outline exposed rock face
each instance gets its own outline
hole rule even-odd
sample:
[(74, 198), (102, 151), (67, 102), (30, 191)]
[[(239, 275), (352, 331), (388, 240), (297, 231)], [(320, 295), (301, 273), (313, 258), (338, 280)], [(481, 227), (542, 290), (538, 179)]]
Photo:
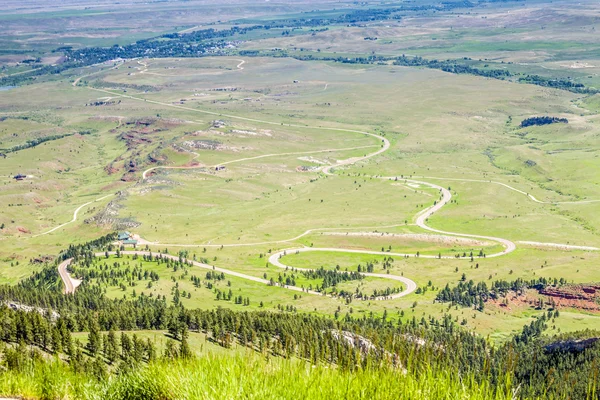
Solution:
[(600, 296), (600, 285), (594, 284), (590, 284), (586, 285), (566, 285), (559, 287), (547, 287), (541, 290), (540, 293), (549, 296), (561, 298), (565, 299), (588, 300), (594, 300)]
[(8, 307), (14, 310), (19, 310), (27, 312), (37, 312), (43, 316), (49, 316), (52, 321), (54, 321), (60, 317), (59, 313), (55, 311), (51, 311), (45, 308), (37, 307), (30, 306), (16, 302), (11, 301), (5, 303)]
[(557, 287), (549, 286), (540, 290), (540, 294), (550, 297), (557, 306), (562, 307), (569, 307), (591, 311), (600, 311), (600, 284), (570, 284)]

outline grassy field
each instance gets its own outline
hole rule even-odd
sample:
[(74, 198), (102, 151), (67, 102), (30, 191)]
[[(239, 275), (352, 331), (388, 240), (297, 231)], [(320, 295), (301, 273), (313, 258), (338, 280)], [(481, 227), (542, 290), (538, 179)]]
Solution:
[[(91, 239), (114, 230), (128, 230), (151, 242), (152, 251), (189, 251), (217, 266), (260, 278), (289, 273), (267, 264), (269, 253), (302, 247), (356, 249), (436, 256), (503, 251), (494, 240), (441, 237), (415, 225), (417, 214), (440, 199), (438, 192), (403, 181), (407, 177), (451, 188), (452, 201), (426, 221), (431, 228), (452, 232), (504, 238), (516, 242), (517, 251), (501, 257), (468, 259), (396, 258), (384, 272), (384, 256), (332, 252), (290, 253), (282, 260), (295, 267), (352, 270), (373, 261), (376, 272), (402, 275), (415, 281), (423, 292), (392, 300), (352, 302), (306, 294), (294, 299), (295, 292), (234, 277), (213, 287), (251, 298), (249, 307), (217, 299), (215, 290), (194, 287), (188, 277), (152, 266), (161, 277), (154, 287), (105, 285), (110, 298), (143, 293), (171, 297), (175, 284), (192, 296), (181, 300), (186, 307), (229, 307), (241, 310), (292, 306), (300, 312), (330, 314), (390, 312), (396, 318), (439, 316), (447, 312), (472, 329), (501, 341), (541, 312), (528, 306), (475, 311), (434, 303), (436, 292), (447, 284), (456, 285), (464, 274), (475, 282), (538, 277), (564, 278), (575, 283), (598, 282), (598, 251), (569, 250), (518, 243), (523, 241), (600, 247), (598, 204), (600, 193), (598, 125), (599, 97), (487, 78), (391, 65), (359, 65), (278, 58), (236, 56), (126, 60), (70, 71), (54, 79), (1, 92), (0, 101), (0, 146), (7, 154), (0, 162), (0, 283), (15, 283), (44, 265), (34, 259), (56, 254), (72, 243)], [(568, 8), (563, 1), (541, 9), (537, 1), (514, 10), (510, 4), (495, 4), (465, 12), (428, 14), (352, 27), (333, 25), (326, 31), (250, 37), (238, 49), (286, 48), (290, 54), (419, 55), (429, 58), (464, 58), (481, 68), (509, 68), (517, 73), (539, 74), (598, 86), (598, 52), (593, 33), (597, 22), (586, 14), (598, 11), (590, 1)], [(178, 28), (195, 30), (202, 22), (192, 23), (193, 16), (182, 16), (165, 23), (164, 13), (192, 7), (194, 3), (161, 4), (155, 17), (164, 24), (136, 21), (127, 32), (108, 26), (96, 35), (89, 33), (116, 15), (111, 9), (67, 9), (32, 13), (22, 20), (13, 13), (3, 14), (2, 43), (42, 42), (48, 49), (65, 37), (41, 38), (59, 21), (94, 22), (71, 37), (74, 46), (125, 43)], [(600, 327), (598, 315), (567, 309), (555, 323), (558, 331)], [(341, 284), (341, 289), (370, 291), (395, 285), (389, 280), (370, 278)], [(264, 6), (223, 4), (231, 20), (245, 14), (261, 22)], [(570, 123), (520, 128), (521, 120), (544, 114), (568, 119)], [(40, 19), (45, 21), (36, 36), (6, 38), (7, 32)], [(365, 156), (382, 148), (384, 141), (360, 132), (372, 132), (390, 141), (390, 148), (375, 157), (342, 167), (338, 161)], [(279, 8), (282, 16), (309, 10), (310, 3)], [(55, 135), (68, 135), (17, 151), (7, 150)], [(10, 62), (3, 74), (17, 73), (27, 68)], [(130, 6), (144, 15), (152, 6), (137, 4)], [(298, 285), (316, 285), (320, 282), (297, 277)], [(545, 25), (529, 23), (541, 11)], [(329, 165), (337, 166), (329, 176), (318, 169)], [(13, 178), (16, 174), (28, 175), (22, 182)]]
[(320, 399), (326, 396), (337, 398), (380, 399), (409, 399), (450, 398), (448, 392), (463, 399), (511, 399), (511, 382), (504, 382), (500, 390), (492, 391), (487, 382), (478, 383), (471, 377), (456, 378), (449, 370), (439, 373), (430, 370), (417, 374), (401, 374), (392, 369), (345, 372), (326, 366), (311, 366), (296, 360), (274, 359), (268, 360), (256, 355), (231, 355), (211, 354), (205, 357), (173, 363), (155, 363), (146, 368), (136, 370), (102, 382), (74, 374), (59, 363), (42, 366), (22, 372), (3, 375), (0, 385), (0, 392), (7, 395), (16, 394), (34, 397), (49, 395), (60, 397), (88, 399), (102, 397), (110, 399), (125, 398), (217, 399), (225, 397), (233, 399), (241, 398), (264, 399), (296, 399), (299, 395), (307, 399)]

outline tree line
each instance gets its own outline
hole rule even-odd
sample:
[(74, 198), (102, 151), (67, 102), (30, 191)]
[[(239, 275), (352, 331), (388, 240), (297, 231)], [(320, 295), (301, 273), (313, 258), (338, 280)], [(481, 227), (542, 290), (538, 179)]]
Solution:
[(350, 271), (352, 272), (332, 270), (327, 270), (322, 267), (318, 269), (314, 270), (301, 271), (302, 275), (308, 279), (318, 279), (322, 280), (320, 285), (317, 286), (315, 290), (320, 292), (330, 287), (335, 287), (338, 283), (364, 279), (364, 275), (358, 272)]
[[(47, 136), (41, 137), (28, 140), (23, 144), (14, 146), (10, 148), (4, 149), (0, 149), (4, 153), (10, 153), (34, 147), (46, 142), (56, 140), (75, 135), (75, 133), (66, 133), (64, 134), (49, 135)], [(93, 132), (87, 130), (77, 132), (80, 135), (88, 135)]]

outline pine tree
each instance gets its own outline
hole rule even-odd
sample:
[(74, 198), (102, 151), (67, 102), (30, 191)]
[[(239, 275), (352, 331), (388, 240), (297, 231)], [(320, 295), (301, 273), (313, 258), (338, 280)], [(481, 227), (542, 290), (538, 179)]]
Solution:
[(181, 338), (182, 336), (179, 352), (179, 357), (183, 358), (184, 359), (189, 359), (193, 357), (193, 354), (189, 346), (188, 342), (188, 338), (189, 334), (187, 329), (188, 328), (184, 326), (181, 333)]
[(156, 349), (154, 345), (148, 337), (146, 344), (146, 350), (147, 360), (149, 363), (155, 360), (156, 358)]
[(111, 365), (118, 359), (119, 355), (119, 346), (115, 332), (111, 329), (108, 333), (106, 340), (106, 352), (105, 356)]
[(52, 328), (51, 339), (51, 347), (52, 351), (56, 354), (60, 354), (62, 351), (63, 346), (62, 345), (62, 341), (63, 339), (60, 332), (59, 328), (55, 326), (55, 327)]
[(88, 338), (87, 349), (94, 358), (100, 350), (102, 346), (101, 342), (102, 342), (100, 333), (100, 329), (98, 323), (94, 318), (90, 324)]
[(136, 334), (134, 334), (133, 337), (133, 358), (136, 362), (141, 363), (143, 360), (144, 355), (145, 351), (145, 346), (144, 342), (140, 339), (138, 338)]
[(166, 343), (165, 349), (164, 352), (164, 358), (169, 359), (174, 359), (178, 357), (178, 351), (176, 347), (175, 343), (172, 339), (168, 339)]
[(130, 359), (132, 355), (132, 351), (133, 347), (131, 340), (128, 335), (122, 332), (121, 335), (121, 355), (122, 359), (126, 361)]

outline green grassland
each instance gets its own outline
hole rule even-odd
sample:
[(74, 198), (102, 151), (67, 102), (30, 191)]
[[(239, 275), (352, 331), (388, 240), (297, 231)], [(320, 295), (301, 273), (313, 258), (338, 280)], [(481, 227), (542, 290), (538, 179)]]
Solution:
[[(152, 287), (105, 285), (109, 297), (160, 294), (170, 299), (175, 285), (191, 295), (180, 300), (187, 307), (229, 307), (241, 310), (293, 306), (298, 312), (383, 314), (386, 310), (396, 318), (439, 316), (447, 311), (476, 331), (501, 341), (541, 312), (527, 306), (505, 309), (490, 307), (481, 312), (433, 303), (438, 289), (459, 283), (462, 274), (476, 282), (544, 276), (582, 283), (598, 281), (598, 252), (570, 251), (519, 244), (520, 240), (599, 247), (597, 203), (561, 204), (557, 202), (600, 199), (598, 176), (598, 96), (585, 96), (546, 88), (432, 70), (385, 65), (349, 65), (330, 62), (304, 62), (288, 58), (236, 57), (132, 60), (73, 71), (57, 80), (8, 90), (0, 98), (1, 116), (10, 117), (0, 122), (0, 147), (5, 148), (61, 132), (91, 131), (87, 136), (77, 134), (12, 153), (0, 160), (1, 198), (0, 282), (16, 282), (41, 266), (28, 260), (114, 230), (116, 221), (133, 223), (128, 229), (151, 242), (154, 253), (167, 247), (172, 255), (183, 248), (223, 268), (262, 278), (292, 273), (267, 264), (268, 253), (304, 246), (374, 250), (435, 256), (484, 251), (488, 255), (502, 250), (494, 240), (482, 244), (421, 240), (412, 235), (428, 233), (415, 225), (416, 214), (439, 199), (436, 191), (404, 183), (406, 177), (450, 187), (454, 200), (428, 219), (431, 227), (447, 231), (504, 238), (517, 242), (517, 251), (498, 258), (427, 259), (394, 257), (389, 273), (408, 277), (427, 291), (392, 300), (351, 302), (310, 294), (294, 298), (295, 292), (230, 276), (214, 287), (251, 300), (249, 307), (217, 299), (214, 290), (194, 287), (189, 277), (151, 265), (161, 277)], [(502, 4), (471, 15), (443, 15), (400, 22), (398, 26), (338, 27), (314, 34), (246, 41), (241, 48), (301, 48), (359, 55), (371, 51), (384, 55), (415, 54), (431, 57), (493, 58), (497, 68), (502, 60), (526, 74), (552, 67), (560, 78), (572, 71), (579, 80), (596, 70), (569, 67), (588, 47), (589, 32), (557, 38), (564, 30), (557, 25), (547, 25), (556, 36), (540, 40), (541, 28), (524, 26), (518, 20), (534, 13), (529, 9), (519, 16), (501, 16)], [(281, 260), (295, 267), (355, 269), (375, 260), (375, 272), (383, 273), (383, 255), (310, 252), (288, 255)], [(333, 169), (334, 175), (324, 175), (313, 168), (372, 153), (383, 146), (379, 140), (354, 131), (374, 132), (390, 140), (391, 148), (373, 159)], [(556, 331), (600, 326), (597, 315), (570, 310), (556, 321)], [(541, 114), (567, 118), (569, 123), (519, 129), (520, 120)], [(340, 284), (345, 290), (393, 288), (392, 281), (372, 278)], [(79, 205), (110, 195), (81, 209), (76, 221), (46, 235), (36, 236), (71, 220)], [(494, 15), (510, 26), (505, 29), (486, 25)], [(523, 194), (489, 181), (507, 184), (549, 204), (535, 202)], [(380, 237), (343, 234), (375, 231), (393, 234)], [(34, 176), (18, 183), (11, 178), (16, 172)], [(513, 38), (525, 34), (534, 36), (523, 45)], [(584, 9), (578, 7), (571, 10), (571, 24)], [(297, 276), (298, 285), (319, 284)], [(108, 210), (112, 213), (103, 223), (96, 223)], [(364, 41), (363, 36), (378, 36), (378, 41)], [(204, 277), (205, 269), (187, 273)], [(143, 171), (151, 168), (146, 180), (141, 179)], [(214, 171), (216, 165), (226, 165), (226, 170)]]
[[(250, 26), (304, 18), (296, 27), (259, 28), (221, 39), (228, 44), (211, 56), (119, 59), (39, 77), (15, 88), (0, 88), (0, 284), (15, 285), (11, 309), (0, 308), (16, 327), (24, 324), (20, 307), (32, 298), (52, 299), (63, 317), (86, 303), (85, 317), (65, 319), (85, 362), (56, 349), (54, 330), (35, 332), (46, 353), (38, 358), (32, 350), (17, 369), (9, 365), (12, 348), (26, 349), (16, 328), (1, 345), (0, 394), (32, 398), (253, 398), (478, 399), (527, 397), (529, 378), (543, 390), (570, 386), (549, 367), (546, 382), (518, 375), (524, 359), (551, 358), (548, 341), (587, 337), (583, 330), (600, 331), (600, 313), (588, 307), (555, 306), (536, 286), (477, 298), (472, 307), (459, 304), (477, 297), (468, 292), (456, 303), (438, 301), (440, 291), (470, 282), (492, 286), (501, 282), (546, 280), (597, 285), (600, 280), (600, 94), (594, 94), (600, 87), (600, 6), (593, 0), (487, 1), (445, 12), (435, 1), (390, 3), (358, 2), (203, 2), (195, 0), (146, 3), (127, 0), (117, 5), (105, 0), (84, 6), (72, 0), (53, 5), (9, 0), (0, 19), (0, 77), (23, 73), (51, 63), (62, 64), (62, 47), (117, 46), (167, 33)], [(93, 353), (94, 318), (103, 323), (101, 329), (142, 329), (123, 332), (153, 344), (161, 358), (132, 367)], [(341, 342), (337, 345), (313, 340), (310, 357), (286, 354), (279, 344), (304, 346), (285, 331), (302, 320), (298, 330), (325, 337), (331, 326), (354, 332), (376, 345), (377, 357), (361, 356), (363, 344)], [(478, 69), (511, 71), (497, 79), (420, 67), (393, 66), (393, 61), (355, 64), (337, 57), (402, 56), (444, 60)], [(424, 9), (400, 12), (401, 18), (312, 25), (308, 19), (335, 18), (357, 11), (417, 6)], [(141, 238), (135, 247), (113, 243), (94, 257), (71, 247), (117, 231), (129, 231)], [(83, 281), (72, 298), (49, 292), (48, 280), (62, 283), (54, 267), (67, 257), (75, 257), (67, 268), (72, 277)], [(519, 359), (503, 375), (476, 360), (482, 353), (494, 358), (514, 345)], [(585, 85), (586, 90), (561, 90), (519, 82), (519, 78), (533, 75)], [(219, 327), (234, 320), (262, 334), (247, 344), (240, 332), (219, 333)], [(453, 354), (437, 335), (446, 328), (463, 338)], [(545, 115), (569, 121), (522, 127), (523, 120)], [(192, 354), (169, 360), (168, 347), (189, 345)], [(452, 198), (422, 222), (421, 213), (445, 200), (446, 188)], [(345, 347), (352, 348), (349, 372), (339, 360)], [(83, 375), (96, 360), (98, 379)], [(198, 309), (217, 311), (201, 323)], [(565, 365), (576, 365), (582, 359), (564, 355)], [(147, 251), (174, 259), (147, 259)], [(541, 322), (547, 326), (542, 337), (535, 332)], [(22, 282), (39, 270), (45, 274)], [(34, 324), (51, 326), (51, 318)], [(158, 40), (178, 42), (175, 36)]]
[(499, 390), (492, 390), (487, 383), (477, 383), (471, 376), (458, 378), (448, 370), (441, 373), (428, 370), (423, 373), (398, 374), (394, 369), (343, 372), (325, 365), (313, 366), (298, 361), (278, 358), (269, 359), (256, 355), (211, 354), (193, 360), (165, 363), (154, 363), (149, 368), (132, 370), (124, 373), (115, 379), (106, 380), (101, 384), (92, 378), (74, 373), (57, 362), (46, 365), (40, 365), (22, 372), (7, 374), (0, 382), (0, 391), (5, 394), (16, 394), (34, 398), (50, 394), (60, 397), (87, 399), (100, 398), (116, 399), (125, 397), (150, 398), (197, 398), (208, 399), (233, 398), (270, 399), (295, 399), (299, 396), (308, 399), (320, 399), (324, 397), (368, 399), (415, 399), (448, 398), (448, 392), (462, 399), (511, 399), (511, 384), (509, 380), (503, 381)]

